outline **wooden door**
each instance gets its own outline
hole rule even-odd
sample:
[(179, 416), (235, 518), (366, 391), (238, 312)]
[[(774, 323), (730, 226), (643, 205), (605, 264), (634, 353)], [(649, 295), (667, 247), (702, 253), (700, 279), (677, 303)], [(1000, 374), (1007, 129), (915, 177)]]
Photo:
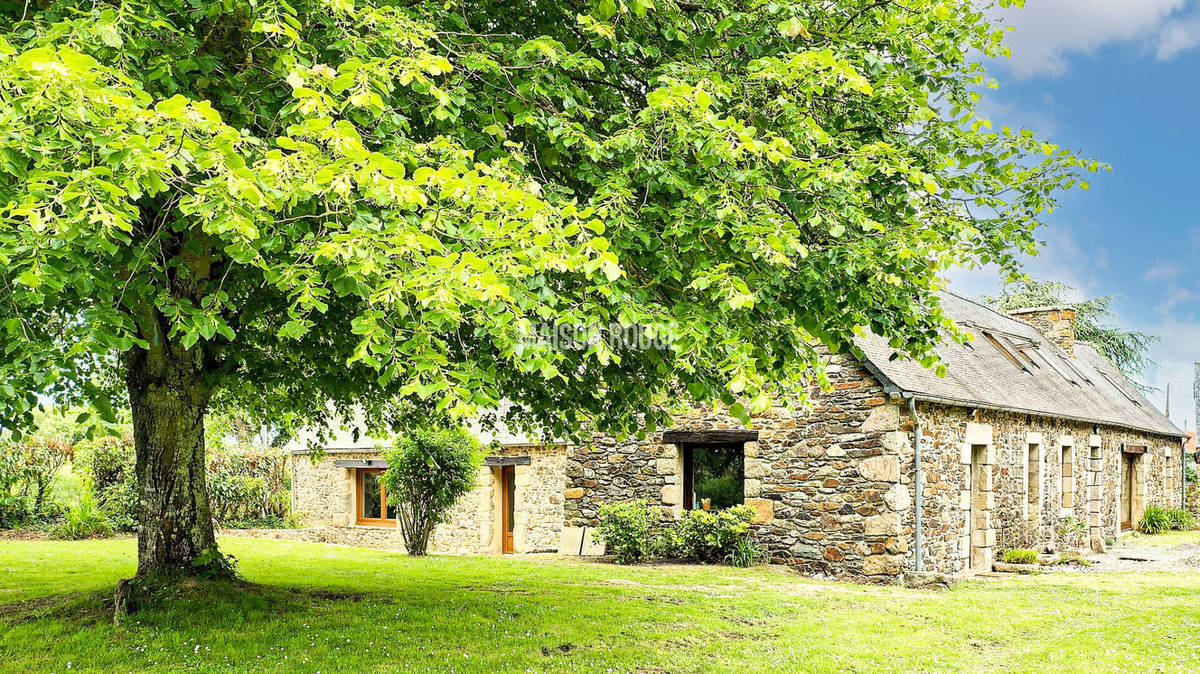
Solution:
[(502, 466), (501, 471), (502, 515), (502, 553), (509, 554), (514, 553), (513, 537), (515, 514), (515, 466)]
[(1122, 455), (1121, 493), (1121, 530), (1131, 529), (1133, 524), (1133, 491), (1134, 457), (1129, 455)]

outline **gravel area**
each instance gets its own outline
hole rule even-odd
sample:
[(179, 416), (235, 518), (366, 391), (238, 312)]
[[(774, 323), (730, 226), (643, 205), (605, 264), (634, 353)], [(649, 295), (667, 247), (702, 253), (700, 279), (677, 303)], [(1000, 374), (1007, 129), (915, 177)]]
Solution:
[(1172, 546), (1154, 545), (1132, 541), (1120, 541), (1114, 545), (1103, 555), (1088, 555), (1087, 559), (1093, 563), (1088, 566), (1071, 568), (1091, 572), (1132, 571), (1200, 571), (1200, 544), (1186, 543)]

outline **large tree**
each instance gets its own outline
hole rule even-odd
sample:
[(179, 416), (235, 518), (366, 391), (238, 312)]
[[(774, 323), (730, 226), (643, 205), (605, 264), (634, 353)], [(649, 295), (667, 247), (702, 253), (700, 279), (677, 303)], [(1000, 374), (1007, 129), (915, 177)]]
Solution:
[[(932, 345), (948, 323), (934, 294), (948, 265), (995, 262), (1011, 270), (1016, 253), (1032, 249), (1038, 217), (1089, 163), (1022, 130), (994, 129), (973, 112), (985, 74), (973, 58), (1004, 50), (975, 0), (705, 0), (530, 0), (523, 2), (388, 2), (377, 0), (8, 0), (0, 9), (0, 424), (19, 429), (42, 394), (68, 405), (88, 401), (104, 414), (127, 400), (133, 421), (140, 493), (139, 576), (219, 570), (204, 478), (203, 421), (212, 404), (231, 404), (282, 427), (327, 421), (359, 407), (372, 427), (401, 428), (407, 420), (501, 409), (508, 423), (563, 435), (586, 425), (616, 433), (663, 424), (671, 400), (723, 401), (742, 419), (776, 400), (802, 402), (804, 385), (823, 380), (819, 347), (842, 348), (863, 328), (886, 336), (905, 355), (933, 364)], [(648, 345), (605, 339), (630, 325), (660, 339)], [(536, 339), (542, 325), (581, 327), (577, 340)]]

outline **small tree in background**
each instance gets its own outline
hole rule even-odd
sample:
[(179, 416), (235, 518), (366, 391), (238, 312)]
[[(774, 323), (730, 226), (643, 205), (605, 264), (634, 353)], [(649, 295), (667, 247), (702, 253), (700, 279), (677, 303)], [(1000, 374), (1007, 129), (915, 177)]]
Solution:
[(482, 452), (479, 442), (462, 428), (448, 429), (422, 429), (403, 436), (385, 457), (389, 466), (383, 477), (389, 503), (395, 506), (399, 527), (409, 554), (413, 556), (425, 556), (434, 527), (444, 519), (452, 506), (475, 485)]
[(1148, 355), (1151, 345), (1159, 341), (1159, 337), (1132, 330), (1124, 330), (1107, 323), (1113, 318), (1112, 303), (1114, 296), (1102, 296), (1071, 303), (1067, 298), (1075, 288), (1065, 283), (1032, 279), (1003, 284), (997, 296), (983, 296), (981, 300), (1001, 312), (1051, 305), (1069, 304), (1076, 309), (1075, 338), (1091, 344), (1123, 374), (1143, 390), (1147, 388), (1139, 382), (1147, 365), (1152, 363)]

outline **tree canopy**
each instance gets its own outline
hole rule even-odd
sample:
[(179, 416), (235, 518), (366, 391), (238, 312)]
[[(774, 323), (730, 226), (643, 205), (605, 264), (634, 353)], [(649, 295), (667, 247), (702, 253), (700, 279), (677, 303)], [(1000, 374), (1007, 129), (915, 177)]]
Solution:
[[(363, 0), (47, 0), (0, 6), (0, 425), (21, 428), (43, 394), (66, 404), (89, 402), (107, 417), (115, 404), (130, 404), (143, 494), (172, 502), (144, 503), (146, 518), (190, 508), (141, 559), (209, 518), (203, 487), (203, 416), (212, 404), (230, 404), (284, 429), (361, 411), (373, 428), (500, 410), (510, 425), (565, 436), (586, 424), (615, 433), (661, 426), (671, 400), (723, 401), (742, 419), (776, 401), (801, 402), (807, 384), (823, 381), (820, 348), (843, 349), (864, 329), (887, 337), (902, 354), (932, 365), (938, 335), (950, 325), (937, 302), (940, 274), (951, 265), (995, 263), (1011, 272), (1018, 253), (1033, 251), (1038, 218), (1094, 164), (1020, 129), (994, 129), (975, 112), (986, 75), (976, 58), (1004, 53), (1001, 36), (975, 1), (545, 0), (440, 3)], [(215, 545), (207, 534), (186, 542), (181, 560)], [(542, 339), (570, 325), (574, 339)], [(649, 341), (618, 339), (634, 328)]]
[(1070, 305), (1076, 309), (1075, 330), (1077, 339), (1091, 344), (1123, 374), (1142, 389), (1145, 369), (1153, 362), (1149, 359), (1149, 349), (1160, 338), (1139, 331), (1122, 329), (1111, 324), (1113, 296), (1101, 296), (1073, 302), (1068, 299), (1076, 289), (1065, 283), (1026, 278), (1003, 284), (997, 296), (983, 296), (981, 300), (1003, 312), (1026, 308), (1060, 305)]
[[(970, 1), (852, 2), (541, 2), (406, 3), (326, 1), (64, 0), (7, 9), (0, 45), (0, 266), (3, 276), (0, 418), (11, 426), (35, 404), (34, 392), (109, 406), (117, 355), (169, 341), (202, 363), (204, 387), (259, 413), (309, 420), (364, 403), (375, 421), (397, 414), (402, 402), (433, 411), (470, 412), (511, 399), (510, 415), (562, 432), (593, 416), (604, 428), (634, 430), (663, 394), (685, 392), (699, 399), (742, 397), (765, 406), (764, 384), (784, 396), (820, 370), (813, 343), (842, 347), (862, 327), (890, 337), (898, 348), (926, 362), (944, 318), (933, 295), (941, 271), (951, 264), (996, 262), (1010, 268), (1057, 189), (1075, 184), (1076, 157), (1021, 130), (992, 129), (973, 112), (984, 74), (971, 55), (1001, 52), (1001, 36)], [(630, 349), (596, 338), (566, 348), (529, 338), (539, 324), (578, 325), (595, 338), (617, 324), (671, 337), (669, 349)]]

